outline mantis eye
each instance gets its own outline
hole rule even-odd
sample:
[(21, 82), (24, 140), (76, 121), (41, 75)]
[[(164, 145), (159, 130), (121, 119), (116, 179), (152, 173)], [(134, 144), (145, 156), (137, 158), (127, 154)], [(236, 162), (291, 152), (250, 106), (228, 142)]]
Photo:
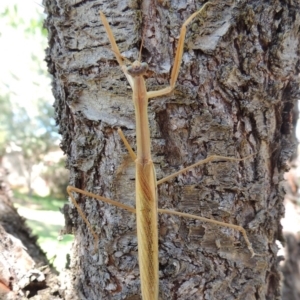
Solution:
[(146, 71), (148, 68), (148, 64), (144, 62), (142, 64), (141, 62), (141, 67), (145, 69)]

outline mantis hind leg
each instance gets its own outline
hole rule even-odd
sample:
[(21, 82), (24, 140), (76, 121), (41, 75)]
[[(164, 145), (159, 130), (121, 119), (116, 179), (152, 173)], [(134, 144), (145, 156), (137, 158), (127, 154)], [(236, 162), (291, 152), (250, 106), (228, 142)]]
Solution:
[[(191, 169), (209, 162), (214, 161), (237, 161), (237, 162), (246, 160), (247, 159), (253, 157), (256, 153), (250, 155), (243, 158), (238, 158), (223, 156), (216, 155), (212, 155), (191, 165), (176, 172), (161, 179), (157, 181), (157, 185), (158, 185), (167, 181)], [(123, 133), (123, 132), (120, 127), (119, 129), (118, 127), (118, 133), (120, 136), (133, 161), (137, 160), (136, 159), (136, 155)]]
[(92, 234), (94, 238), (94, 247), (95, 253), (97, 250), (99, 239), (96, 233), (92, 227), (86, 216), (75, 199), (73, 195), (74, 192), (102, 201), (113, 205), (129, 211), (130, 212), (134, 213), (136, 212), (135, 208), (126, 205), (111, 199), (100, 196), (93, 193), (88, 192), (72, 186), (67, 186), (67, 191), (73, 203), (81, 217), (84, 221)]
[(254, 252), (253, 248), (245, 230), (242, 226), (232, 224), (219, 221), (207, 218), (185, 213), (163, 209), (158, 209), (159, 213), (175, 215), (182, 217), (199, 220), (208, 223), (216, 224), (217, 225), (226, 227), (237, 230), (238, 231), (242, 234), (246, 242), (248, 248), (253, 258), (255, 256), (260, 256), (260, 255)]
[[(209, 223), (215, 224), (221, 226), (227, 227), (238, 231), (242, 234), (246, 242), (248, 248), (252, 256), (259, 255), (254, 252), (253, 248), (245, 230), (242, 226), (236, 225), (215, 220), (191, 214), (174, 211), (163, 209), (158, 208), (158, 212), (161, 213), (175, 215), (187, 218), (194, 219)], [(207, 157), (207, 158), (180, 170), (158, 181), (157, 182), (157, 186), (158, 185), (175, 177), (191, 169), (203, 164), (213, 161), (219, 161), (223, 160), (232, 161), (242, 161), (246, 159), (250, 158), (256, 154), (253, 154), (246, 157), (240, 159), (231, 157), (222, 156), (214, 155)], [(136, 155), (130, 146), (121, 129), (119, 127), (118, 132), (125, 146), (129, 152), (133, 160), (136, 160)]]
[(158, 185), (171, 179), (191, 169), (209, 162), (214, 161), (237, 161), (237, 162), (245, 160), (254, 156), (256, 154), (252, 154), (248, 156), (243, 158), (238, 158), (215, 155), (212, 155), (191, 165), (176, 172), (161, 179), (157, 181), (157, 185)]
[[(246, 242), (248, 248), (252, 255), (252, 257), (259, 254), (255, 253), (250, 242), (245, 230), (242, 226), (232, 224), (223, 222), (194, 215), (191, 214), (174, 211), (163, 209), (158, 209), (158, 212), (161, 213), (176, 215), (183, 217), (194, 219), (195, 219), (206, 222), (230, 228), (237, 230), (242, 233), (243, 236)], [(175, 177), (193, 168), (211, 161), (218, 161), (222, 160), (233, 161), (242, 161), (251, 157), (256, 154), (252, 154), (244, 158), (239, 159), (237, 158), (221, 156), (216, 155), (210, 156), (205, 159), (198, 162), (180, 170), (158, 181), (157, 182), (157, 186), (158, 185)]]

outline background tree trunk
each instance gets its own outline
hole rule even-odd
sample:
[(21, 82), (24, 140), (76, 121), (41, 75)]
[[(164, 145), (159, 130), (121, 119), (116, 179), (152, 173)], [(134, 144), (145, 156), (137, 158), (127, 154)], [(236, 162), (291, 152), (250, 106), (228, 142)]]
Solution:
[[(153, 157), (159, 179), (212, 154), (241, 157), (256, 153), (254, 157), (241, 162), (215, 162), (193, 170), (159, 187), (159, 207), (174, 209), (244, 226), (256, 252), (263, 256), (251, 257), (243, 238), (238, 232), (192, 220), (163, 215), (159, 217), (160, 299), (280, 299), (280, 291), (276, 240), (282, 240), (280, 220), (283, 214), (283, 174), (287, 167), (287, 161), (295, 150), (293, 142), (292, 109), (298, 95), (299, 85), (297, 75), (299, 67), (299, 1), (242, 1), (218, 1), (189, 26), (181, 70), (175, 91), (171, 95), (150, 101), (149, 109)], [(119, 46), (124, 55), (132, 61), (137, 59), (142, 37), (144, 37), (142, 57), (150, 66), (147, 83), (149, 90), (168, 84), (180, 27), (190, 14), (201, 8), (204, 2), (176, 1), (69, 1), (45, 1), (50, 46), (47, 58), (50, 72), (54, 76), (53, 87), (57, 119), (62, 137), (62, 148), (68, 155), (67, 166), (71, 171), (70, 185), (134, 206), (134, 164), (125, 158), (127, 153), (117, 133), (117, 127), (121, 127), (134, 148), (135, 142), (135, 120), (130, 88), (112, 53), (104, 28), (99, 19), (99, 10), (103, 11), (108, 18)], [(68, 292), (71, 299), (139, 299), (140, 293), (135, 216), (112, 206), (77, 195), (77, 199), (100, 239), (99, 251), (93, 255), (94, 241), (85, 224), (71, 204), (68, 217), (73, 222), (75, 238), (72, 257), (72, 287)]]
[(56, 273), (51, 266), (46, 267), (49, 263), (45, 254), (37, 244), (37, 237), (33, 235), (31, 231), (25, 223), (25, 219), (20, 216), (14, 207), (11, 197), (12, 193), (6, 179), (7, 171), (0, 165), (0, 258), (0, 300), (21, 300), (25, 299), (25, 295), (29, 297), (36, 295), (36, 300), (41, 300), (45, 299), (50, 300), (58, 299), (52, 295), (57, 295), (59, 290), (59, 283), (56, 277)]
[(8, 172), (0, 165), (0, 224), (7, 233), (13, 236), (21, 241), (29, 255), (33, 258), (37, 267), (40, 267), (48, 264), (47, 258), (45, 254), (37, 244), (37, 237), (33, 235), (30, 228), (26, 224), (24, 218), (19, 215), (17, 209), (13, 206), (12, 193), (11, 189), (8, 183), (6, 177)]

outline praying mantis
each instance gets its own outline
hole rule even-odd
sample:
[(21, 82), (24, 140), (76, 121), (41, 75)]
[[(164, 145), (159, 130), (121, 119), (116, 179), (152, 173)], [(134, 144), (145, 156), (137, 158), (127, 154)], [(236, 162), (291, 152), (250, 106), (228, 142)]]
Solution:
[(147, 107), (149, 99), (165, 95), (171, 93), (175, 87), (183, 54), (184, 41), (187, 27), (193, 19), (213, 3), (207, 2), (202, 8), (191, 15), (183, 24), (181, 28), (177, 49), (171, 74), (170, 84), (168, 87), (155, 91), (146, 91), (144, 76), (148, 69), (148, 65), (137, 60), (127, 67), (118, 47), (111, 29), (107, 20), (103, 12), (100, 12), (100, 17), (106, 31), (114, 54), (118, 63), (125, 75), (133, 92), (133, 101), (135, 108), (137, 153), (135, 153), (119, 127), (118, 132), (123, 142), (136, 166), (135, 188), (136, 194), (136, 208), (131, 207), (118, 202), (77, 188), (72, 186), (68, 186), (67, 191), (74, 205), (87, 225), (94, 238), (96, 252), (98, 243), (98, 237), (82, 210), (74, 198), (73, 193), (79, 193), (116, 206), (124, 209), (136, 214), (138, 243), (138, 256), (140, 275), (142, 300), (157, 300), (159, 293), (159, 269), (158, 246), (158, 213), (171, 214), (224, 226), (237, 230), (242, 233), (248, 248), (252, 256), (256, 255), (243, 227), (185, 213), (164, 209), (157, 208), (157, 186), (197, 166), (213, 161), (223, 160), (232, 161), (241, 161), (254, 155), (239, 159), (231, 157), (219, 156), (210, 156), (205, 159), (183, 169), (162, 179), (157, 180), (150, 150), (151, 144)]

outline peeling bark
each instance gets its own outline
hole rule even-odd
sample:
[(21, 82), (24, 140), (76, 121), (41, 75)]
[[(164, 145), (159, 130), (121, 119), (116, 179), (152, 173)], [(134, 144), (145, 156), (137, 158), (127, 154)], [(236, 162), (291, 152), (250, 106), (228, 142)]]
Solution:
[[(295, 150), (293, 141), (292, 112), (294, 104), (299, 96), (299, 1), (221, 1), (189, 26), (183, 62), (175, 91), (171, 95), (150, 101), (149, 108), (153, 158), (158, 179), (213, 154), (242, 158), (254, 152), (253, 158), (240, 162), (214, 162), (188, 172), (159, 187), (159, 207), (173, 209), (244, 226), (256, 252), (262, 255), (252, 258), (239, 232), (191, 220), (164, 215), (159, 217), (160, 277), (160, 299), (280, 299), (280, 290), (276, 240), (282, 240), (280, 219), (283, 215), (283, 174), (287, 169), (287, 162)], [(127, 153), (116, 131), (120, 126), (134, 148), (135, 142), (135, 121), (130, 89), (109, 47), (108, 40), (98, 14), (100, 8), (108, 18), (121, 51), (131, 62), (137, 58), (142, 37), (144, 37), (142, 57), (150, 66), (147, 82), (148, 90), (168, 85), (179, 29), (186, 18), (203, 5), (178, 1), (69, 1), (44, 1), (48, 15), (46, 26), (49, 32), (48, 66), (53, 78), (53, 89), (57, 119), (62, 137), (62, 148), (68, 156), (67, 166), (71, 171), (70, 185), (134, 206), (134, 164), (126, 158)], [(72, 286), (66, 299), (139, 299), (140, 293), (135, 216), (109, 205), (77, 195), (77, 199), (100, 238), (99, 252), (93, 255), (93, 238), (74, 207), (70, 205), (68, 218), (73, 222), (75, 240), (72, 256)]]

